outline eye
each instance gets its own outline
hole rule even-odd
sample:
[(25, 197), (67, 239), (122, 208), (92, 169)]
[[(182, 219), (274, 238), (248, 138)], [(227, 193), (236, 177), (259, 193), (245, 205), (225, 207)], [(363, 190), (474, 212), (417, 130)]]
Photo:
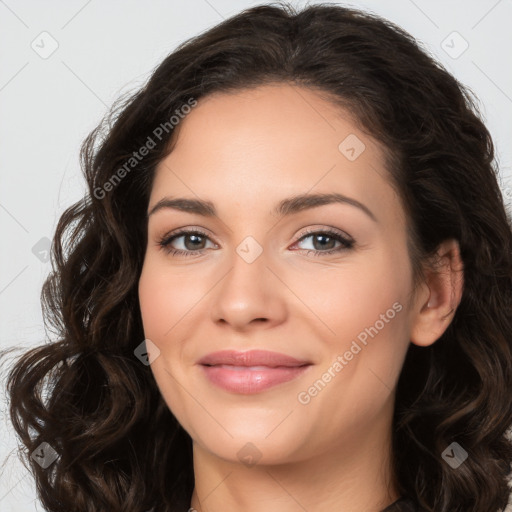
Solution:
[[(349, 237), (331, 229), (322, 229), (324, 230), (309, 231), (298, 240), (297, 244), (308, 239), (312, 239), (312, 248), (302, 249), (308, 251), (308, 255), (311, 251), (314, 256), (336, 253), (350, 249), (354, 246), (354, 240)], [(337, 247), (333, 246), (337, 243), (339, 244)]]
[[(175, 255), (182, 255), (187, 256), (200, 254), (204, 249), (204, 244), (209, 238), (207, 234), (199, 230), (195, 229), (196, 230), (183, 230), (173, 234), (164, 236), (158, 243), (160, 247), (170, 254)], [(172, 245), (175, 241), (183, 238), (183, 240), (180, 245), (185, 249), (175, 249)]]
[[(167, 253), (176, 256), (191, 256), (201, 254), (205, 249), (205, 242), (211, 241), (208, 235), (201, 230), (196, 229), (192, 230), (184, 230), (165, 236), (159, 240), (158, 245)], [(311, 251), (315, 256), (322, 255), (327, 255), (351, 249), (354, 245), (355, 241), (349, 237), (331, 229), (324, 229), (322, 230), (311, 230), (306, 232), (294, 245), (299, 244), (308, 239), (312, 239), (313, 249), (304, 248), (308, 255)], [(182, 248), (176, 248), (172, 246), (178, 239), (183, 239), (180, 244)], [(216, 248), (216, 243), (212, 245)], [(335, 246), (336, 242), (340, 245)]]

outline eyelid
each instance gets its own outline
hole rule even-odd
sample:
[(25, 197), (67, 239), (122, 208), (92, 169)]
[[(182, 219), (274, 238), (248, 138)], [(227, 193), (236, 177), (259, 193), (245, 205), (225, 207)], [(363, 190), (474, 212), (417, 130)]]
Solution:
[(214, 241), (214, 237), (209, 231), (204, 228), (195, 226), (185, 226), (187, 227), (179, 228), (166, 232), (158, 238), (163, 239), (168, 239), (176, 237), (180, 235), (193, 233), (197, 233), (203, 236), (207, 237), (213, 241)]
[[(328, 226), (307, 227), (306, 230), (301, 232), (291, 244), (294, 245), (308, 235), (320, 233), (330, 233), (335, 234), (345, 239), (350, 242), (355, 243), (355, 240), (347, 233), (341, 229)], [(160, 237), (161, 240), (167, 240), (176, 238), (180, 235), (189, 234), (192, 232), (196, 232), (208, 238), (217, 245), (219, 245), (215, 240), (212, 235), (203, 228), (194, 226), (186, 226), (188, 227), (178, 228), (177, 230), (166, 233)]]
[[(162, 243), (169, 244), (171, 240), (175, 240), (181, 236), (192, 234), (198, 234), (206, 238), (211, 241), (214, 245), (218, 246), (219, 245), (214, 239), (212, 235), (202, 228), (192, 226), (190, 227), (178, 228), (177, 230), (168, 232), (158, 238), (159, 243), (162, 244)], [(192, 250), (188, 252), (193, 252)]]
[(320, 233), (328, 233), (335, 234), (343, 238), (349, 242), (354, 243), (356, 242), (347, 232), (343, 231), (338, 228), (327, 226), (319, 226), (311, 228), (307, 228), (306, 231), (302, 232), (298, 237), (293, 243), (294, 245), (299, 241), (308, 235)]
[[(323, 251), (314, 249), (297, 249), (300, 251), (306, 251), (308, 255), (312, 252), (314, 257), (323, 256), (327, 256), (355, 248), (356, 241), (347, 233), (338, 228), (322, 226), (317, 226), (308, 228), (299, 235), (290, 247), (294, 247), (304, 239), (317, 234), (326, 234), (328, 237), (336, 239), (340, 246), (336, 248)], [(196, 234), (207, 239), (218, 248), (219, 244), (202, 228), (188, 226), (169, 232), (158, 239), (158, 246), (174, 257), (189, 256), (199, 256), (203, 255), (207, 248), (193, 250), (171, 249), (171, 244), (174, 240), (186, 235)]]

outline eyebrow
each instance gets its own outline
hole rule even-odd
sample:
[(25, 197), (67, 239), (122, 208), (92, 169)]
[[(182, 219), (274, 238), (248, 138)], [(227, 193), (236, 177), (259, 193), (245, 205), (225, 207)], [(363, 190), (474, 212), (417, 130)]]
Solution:
[[(347, 204), (355, 207), (361, 210), (374, 221), (378, 221), (370, 209), (360, 202), (354, 199), (338, 193), (325, 193), (323, 194), (303, 194), (294, 196), (284, 199), (278, 203), (272, 213), (278, 216), (288, 216), (304, 210), (335, 203)], [(207, 217), (213, 217), (217, 216), (217, 211), (213, 203), (209, 201), (197, 199), (163, 197), (150, 210), (147, 215), (148, 218), (155, 213), (160, 210), (168, 208), (190, 213), (196, 214)]]

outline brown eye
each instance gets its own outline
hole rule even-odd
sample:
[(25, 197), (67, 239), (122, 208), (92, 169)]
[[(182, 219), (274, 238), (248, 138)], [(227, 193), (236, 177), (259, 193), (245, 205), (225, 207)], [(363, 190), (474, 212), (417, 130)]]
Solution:
[[(175, 255), (194, 255), (199, 253), (205, 249), (205, 244), (210, 238), (203, 232), (195, 230), (196, 231), (183, 231), (167, 236), (160, 240), (159, 245), (166, 251)], [(182, 238), (182, 240), (176, 245), (180, 245), (182, 247), (176, 248), (172, 245)]]
[[(329, 254), (346, 250), (352, 248), (354, 244), (354, 240), (347, 238), (339, 233), (331, 230), (324, 230), (322, 231), (316, 231), (308, 232), (306, 235), (302, 236), (296, 244), (298, 244), (308, 239), (312, 239), (312, 247), (302, 249), (308, 251), (308, 255), (312, 251), (314, 255)], [(336, 247), (336, 243), (340, 244)]]

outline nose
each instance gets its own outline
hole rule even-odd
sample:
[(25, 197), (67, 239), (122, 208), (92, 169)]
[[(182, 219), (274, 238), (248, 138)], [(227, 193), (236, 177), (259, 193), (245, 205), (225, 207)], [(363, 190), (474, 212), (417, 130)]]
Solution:
[(212, 319), (215, 323), (227, 325), (238, 331), (245, 331), (249, 329), (260, 328), (266, 329), (278, 325), (283, 322), (287, 315), (286, 298), (286, 288), (275, 269), (270, 267), (271, 263), (264, 250), (253, 262), (236, 252), (233, 254), (231, 267), (214, 289), (212, 296)]

